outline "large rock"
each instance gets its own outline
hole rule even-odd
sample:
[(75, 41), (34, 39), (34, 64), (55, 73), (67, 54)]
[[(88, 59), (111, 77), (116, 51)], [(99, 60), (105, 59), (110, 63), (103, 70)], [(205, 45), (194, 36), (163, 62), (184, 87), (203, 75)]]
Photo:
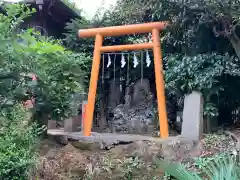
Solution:
[(136, 81), (133, 86), (132, 104), (135, 105), (141, 104), (141, 103), (145, 101), (147, 96), (149, 95), (150, 91), (150, 84), (148, 79), (139, 79), (141, 80)]
[(121, 104), (116, 107), (111, 111), (114, 116), (110, 121), (110, 123), (112, 127), (112, 131), (115, 132), (124, 132), (142, 134), (149, 134), (153, 133), (155, 125), (155, 113), (153, 105), (153, 96), (151, 92), (150, 91), (150, 87), (149, 80), (147, 79), (142, 79), (137, 81), (136, 82), (136, 83), (131, 86), (126, 87), (125, 98), (125, 104)]
[(109, 110), (111, 110), (115, 108), (119, 103), (120, 105), (120, 98), (121, 94), (120, 89), (120, 80), (118, 79), (114, 79), (116, 80), (110, 80), (109, 85), (109, 91), (108, 102), (108, 106)]
[(114, 116), (111, 122), (112, 127), (113, 131), (118, 132), (126, 132), (130, 133), (147, 134), (152, 133), (154, 130), (154, 119), (155, 117), (154, 110), (151, 105), (151, 107), (150, 107), (145, 104), (146, 105), (136, 106), (132, 108), (128, 108), (123, 105), (119, 105), (113, 110)]
[(132, 143), (125, 148), (125, 153), (128, 156), (140, 157), (144, 159), (146, 161), (151, 161), (155, 160), (156, 156), (159, 157), (163, 157), (162, 154), (162, 149), (161, 145), (155, 143), (150, 141), (136, 141)]
[(204, 149), (203, 150), (203, 145), (201, 141), (188, 140), (184, 139), (181, 137), (176, 137), (176, 139), (172, 141), (166, 142), (161, 144), (162, 150), (162, 155), (164, 159), (175, 162), (181, 162), (191, 157), (199, 157), (202, 153)]

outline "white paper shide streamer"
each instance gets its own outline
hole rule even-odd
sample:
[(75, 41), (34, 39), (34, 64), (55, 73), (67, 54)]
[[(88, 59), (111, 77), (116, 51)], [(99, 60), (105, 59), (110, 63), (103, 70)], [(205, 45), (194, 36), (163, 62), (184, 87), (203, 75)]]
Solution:
[(123, 54), (122, 53), (121, 62), (121, 68), (123, 68), (126, 64), (125, 58)]
[(107, 67), (108, 69), (111, 64), (111, 58), (109, 54), (108, 55), (108, 62)]
[(151, 63), (150, 57), (148, 52), (146, 52), (146, 61), (147, 67), (149, 67)]
[(136, 68), (139, 63), (137, 57), (135, 53), (134, 52), (134, 56), (133, 67)]

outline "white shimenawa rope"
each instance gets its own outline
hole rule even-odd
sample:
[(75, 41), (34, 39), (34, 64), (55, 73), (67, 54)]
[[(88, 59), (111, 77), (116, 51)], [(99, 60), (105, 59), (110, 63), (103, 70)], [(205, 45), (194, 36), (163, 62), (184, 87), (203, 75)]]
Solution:
[(121, 68), (125, 68), (124, 67), (126, 64), (125, 58), (123, 53), (122, 55), (121, 58)]
[(107, 68), (109, 68), (111, 64), (111, 58), (109, 54), (108, 55), (108, 61)]
[(136, 68), (137, 67), (139, 63), (135, 52), (134, 54), (134, 58), (133, 65), (134, 63), (133, 67)]
[(148, 51), (146, 53), (146, 61), (147, 67), (149, 67), (151, 63), (151, 61)]

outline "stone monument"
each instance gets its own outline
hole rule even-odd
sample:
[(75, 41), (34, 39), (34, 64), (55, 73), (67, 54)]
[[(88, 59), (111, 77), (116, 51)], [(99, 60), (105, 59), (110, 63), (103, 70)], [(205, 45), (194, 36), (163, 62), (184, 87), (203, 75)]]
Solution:
[(191, 140), (199, 140), (202, 138), (203, 124), (203, 101), (202, 94), (198, 92), (194, 91), (193, 92), (185, 97), (184, 102), (183, 116), (182, 131), (181, 136), (186, 139)]

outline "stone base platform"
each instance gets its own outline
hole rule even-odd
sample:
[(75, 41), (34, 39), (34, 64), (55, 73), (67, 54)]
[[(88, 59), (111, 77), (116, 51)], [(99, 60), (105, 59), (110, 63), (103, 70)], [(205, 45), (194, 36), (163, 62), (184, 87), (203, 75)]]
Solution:
[(158, 142), (169, 141), (176, 139), (176, 137), (171, 137), (164, 139), (156, 137), (147, 136), (131, 134), (126, 134), (108, 133), (100, 133), (92, 132), (91, 136), (84, 136), (82, 132), (75, 132), (67, 133), (69, 132), (64, 132), (64, 129), (49, 129), (47, 133), (49, 134), (47, 135), (58, 136), (68, 136), (69, 139), (76, 140), (81, 140), (94, 142), (98, 141), (102, 141), (106, 140), (113, 141), (127, 142), (138, 141), (154, 141)]
[[(197, 156), (201, 153), (202, 145), (201, 141), (197, 141), (187, 140), (180, 136), (171, 137), (164, 139), (157, 137), (144, 136), (140, 135), (124, 134), (104, 133), (100, 133), (92, 132), (91, 136), (84, 136), (82, 132), (74, 132), (70, 133), (64, 132), (64, 129), (48, 129), (48, 135), (59, 141), (61, 144), (65, 144), (70, 143), (75, 147), (82, 150), (108, 150), (116, 148), (118, 145), (135, 144), (147, 144), (147, 149), (153, 147), (158, 147), (156, 151), (161, 151), (162, 156), (170, 160), (178, 160), (187, 156)], [(137, 148), (143, 148), (139, 147)]]
[(104, 144), (104, 146), (114, 145), (124, 143), (130, 143), (136, 141), (150, 141), (155, 142), (160, 144), (163, 143), (172, 144), (172, 142), (177, 140), (179, 138), (177, 137), (171, 137), (164, 139), (156, 137), (145, 136), (141, 135), (126, 134), (106, 133), (100, 133), (92, 132), (91, 136), (84, 136), (82, 132), (75, 132), (67, 133), (69, 132), (64, 132), (64, 129), (49, 129), (47, 133), (51, 136), (64, 136), (68, 138), (66, 139), (77, 141), (92, 143), (99, 143)]

